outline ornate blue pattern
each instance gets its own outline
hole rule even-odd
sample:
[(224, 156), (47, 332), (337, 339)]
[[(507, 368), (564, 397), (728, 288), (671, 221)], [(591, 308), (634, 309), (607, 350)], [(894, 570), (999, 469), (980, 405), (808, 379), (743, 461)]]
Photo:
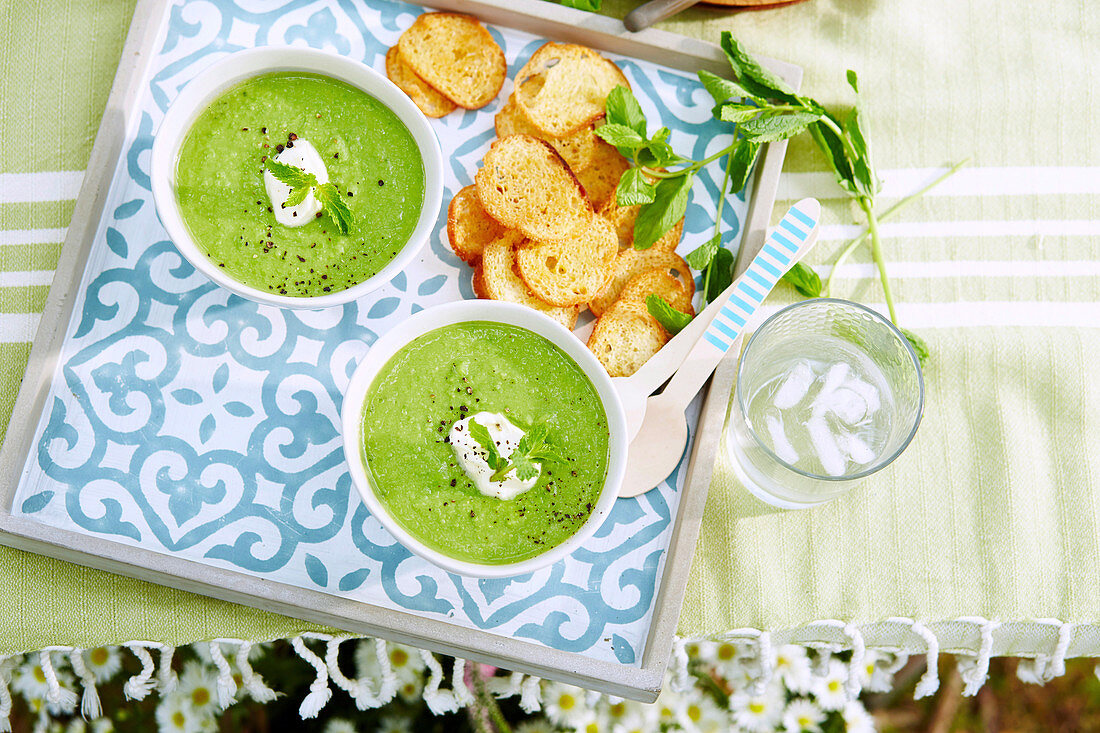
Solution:
[[(471, 273), (445, 245), (445, 211), (420, 261), (378, 292), (346, 307), (312, 312), (280, 311), (240, 299), (208, 282), (178, 255), (158, 222), (151, 199), (147, 166), (153, 131), (178, 90), (211, 60), (241, 48), (269, 44), (305, 45), (351, 56), (382, 70), (385, 51), (421, 9), (387, 0), (350, 4), (329, 0), (272, 2), (222, 0), (179, 4), (171, 9), (146, 93), (132, 120), (124, 177), (114, 184), (103, 235), (93, 247), (32, 457), (16, 498), (17, 511), (45, 523), (276, 580), (630, 665), (642, 656), (657, 582), (686, 468), (682, 465), (664, 485), (637, 499), (620, 499), (602, 530), (570, 558), (534, 574), (505, 580), (476, 580), (450, 575), (409, 554), (371, 517), (354, 492), (341, 452), (338, 411), (343, 391), (359, 359), (380, 334), (426, 306), (472, 296)], [(709, 116), (710, 101), (694, 77), (637, 60), (619, 59), (652, 123), (671, 127), (673, 145), (702, 157), (729, 138)], [(493, 116), (510, 91), (510, 84), (482, 111), (457, 113), (433, 123), (450, 164), (444, 200), (470, 181), (493, 135)], [(717, 183), (707, 170), (699, 179), (710, 196), (697, 196), (689, 208), (682, 251), (688, 251), (709, 236)], [(515, 71), (543, 40), (507, 29), (492, 28)], [(724, 214), (726, 228), (738, 234), (745, 204), (732, 199)]]

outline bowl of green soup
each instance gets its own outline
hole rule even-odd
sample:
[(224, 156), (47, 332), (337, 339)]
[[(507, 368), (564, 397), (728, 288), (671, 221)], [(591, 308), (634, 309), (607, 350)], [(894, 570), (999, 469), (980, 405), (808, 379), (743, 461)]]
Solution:
[(528, 573), (563, 558), (592, 536), (611, 511), (624, 475), (627, 450), (625, 417), (617, 392), (602, 366), (575, 336), (552, 319), (521, 305), (483, 300), (452, 303), (418, 312), (374, 343), (351, 378), (342, 406), (344, 449), (353, 482), (370, 512), (408, 550), (449, 571), (475, 577), (506, 577)]
[(389, 80), (357, 61), (317, 50), (285, 47), (266, 47), (237, 52), (214, 63), (189, 82), (169, 108), (156, 133), (151, 156), (151, 185), (158, 216), (182, 256), (210, 279), (234, 293), (265, 304), (289, 308), (320, 308), (349, 302), (386, 284), (414, 258), (435, 227), (442, 199), (443, 169), (439, 141), (421, 111)]

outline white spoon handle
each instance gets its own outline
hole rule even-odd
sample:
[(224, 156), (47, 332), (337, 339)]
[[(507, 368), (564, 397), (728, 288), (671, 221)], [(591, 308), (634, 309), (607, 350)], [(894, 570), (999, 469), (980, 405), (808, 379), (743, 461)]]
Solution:
[(686, 406), (710, 376), (757, 309), (785, 272), (801, 259), (816, 243), (820, 206), (816, 199), (803, 199), (789, 209), (743, 274), (714, 302), (720, 309), (660, 396), (667, 399), (681, 402)]

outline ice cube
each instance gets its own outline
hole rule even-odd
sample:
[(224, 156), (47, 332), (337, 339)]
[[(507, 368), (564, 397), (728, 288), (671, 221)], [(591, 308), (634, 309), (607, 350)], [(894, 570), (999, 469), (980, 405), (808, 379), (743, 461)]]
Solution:
[(822, 412), (815, 412), (806, 424), (815, 453), (826, 473), (831, 476), (840, 476), (846, 472), (847, 462)]
[(847, 363), (840, 362), (832, 365), (829, 369), (825, 376), (824, 384), (821, 390), (821, 395), (828, 395), (840, 388), (844, 383), (850, 369)]
[(833, 392), (826, 397), (824, 406), (846, 424), (850, 426), (854, 426), (868, 415), (869, 407), (863, 396), (849, 388), (847, 384)]
[(851, 460), (860, 465), (865, 465), (872, 462), (876, 457), (875, 453), (865, 442), (855, 435), (843, 432), (837, 435), (837, 441), (840, 447), (847, 455)]
[(872, 414), (880, 408), (881, 404), (879, 390), (874, 385), (856, 378), (846, 381), (844, 386), (860, 395), (866, 403), (868, 415)]
[(799, 361), (791, 371), (776, 393), (773, 402), (774, 406), (780, 409), (787, 409), (795, 406), (804, 398), (815, 378), (814, 373), (809, 363), (805, 361)]
[(768, 415), (765, 420), (767, 428), (771, 438), (774, 452), (780, 459), (793, 466), (798, 460), (798, 454), (785, 434), (783, 423), (781, 418)]

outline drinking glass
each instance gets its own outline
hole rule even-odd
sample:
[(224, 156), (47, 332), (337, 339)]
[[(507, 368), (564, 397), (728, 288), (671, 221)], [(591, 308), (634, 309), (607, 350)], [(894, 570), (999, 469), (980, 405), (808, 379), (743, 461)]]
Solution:
[(822, 504), (853, 488), (863, 479), (890, 464), (910, 444), (923, 414), (924, 388), (919, 359), (906, 338), (887, 318), (863, 306), (844, 300), (820, 298), (789, 305), (768, 318), (750, 338), (742, 354), (725, 442), (735, 472), (745, 488), (763, 501), (782, 508), (804, 508)]

